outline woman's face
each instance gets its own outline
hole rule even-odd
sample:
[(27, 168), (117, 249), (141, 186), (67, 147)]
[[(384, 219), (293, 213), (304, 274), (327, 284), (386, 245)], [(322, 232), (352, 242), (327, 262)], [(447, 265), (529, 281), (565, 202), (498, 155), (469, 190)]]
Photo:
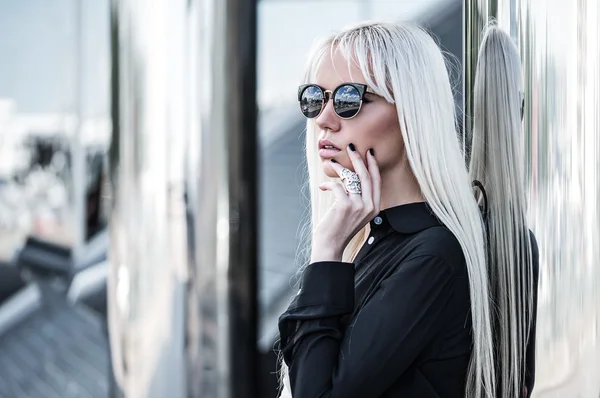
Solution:
[[(315, 120), (318, 129), (317, 146), (314, 150), (319, 151), (319, 141), (327, 140), (339, 150), (320, 151), (323, 169), (327, 176), (337, 178), (338, 176), (331, 166), (330, 160), (334, 159), (343, 166), (352, 170), (352, 165), (347, 153), (347, 146), (352, 142), (364, 160), (368, 149), (373, 149), (382, 175), (388, 170), (399, 166), (403, 158), (403, 141), (400, 129), (395, 105), (389, 103), (383, 98), (367, 92), (360, 111), (353, 119), (342, 119), (335, 112), (333, 108), (333, 101), (328, 101), (322, 112)], [(353, 63), (349, 63), (337, 50), (332, 57), (325, 56), (317, 72), (315, 83), (324, 89), (333, 91), (340, 84), (349, 82), (366, 84), (366, 81), (358, 67)]]

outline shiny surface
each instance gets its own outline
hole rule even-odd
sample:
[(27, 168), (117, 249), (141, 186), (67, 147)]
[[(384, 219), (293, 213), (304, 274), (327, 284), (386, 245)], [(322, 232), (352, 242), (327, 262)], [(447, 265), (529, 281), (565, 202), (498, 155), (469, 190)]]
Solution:
[[(527, 158), (530, 201), (529, 219), (531, 228), (536, 234), (540, 250), (540, 276), (537, 337), (537, 370), (534, 397), (598, 397), (600, 390), (600, 342), (598, 332), (600, 309), (600, 252), (600, 160), (600, 8), (596, 0), (563, 1), (559, 0), (487, 1), (466, 0), (465, 8), (481, 15), (491, 14), (497, 17), (499, 23), (517, 42), (522, 58), (525, 88), (524, 137)], [(478, 38), (481, 20), (465, 27), (465, 37)], [(472, 64), (478, 55), (467, 47), (466, 64)]]
[(321, 87), (313, 84), (309, 84), (300, 86), (298, 99), (300, 103), (300, 109), (303, 115), (310, 119), (314, 118), (320, 115), (329, 100), (333, 100), (333, 108), (339, 117), (343, 119), (351, 119), (358, 114), (362, 105), (363, 98), (366, 91), (366, 86), (355, 83), (350, 84), (343, 84), (337, 87), (333, 91), (325, 90)]
[(301, 111), (306, 118), (314, 118), (319, 116), (329, 100), (333, 100), (333, 106), (336, 113), (340, 118), (349, 119), (357, 115), (361, 108), (366, 86), (362, 85), (348, 84), (343, 84), (337, 87), (332, 91), (324, 89), (317, 85), (309, 84), (300, 86), (300, 92), (299, 99)]
[(323, 91), (317, 86), (307, 86), (309, 87), (304, 88), (300, 96), (300, 103), (301, 111), (305, 117), (310, 118), (316, 117), (320, 114), (324, 104), (324, 95)]
[(463, 8), (463, 26), (464, 30), (463, 41), (463, 50), (465, 54), (463, 58), (463, 70), (464, 74), (463, 87), (463, 108), (464, 114), (462, 134), (463, 145), (463, 149), (468, 159), (470, 152), (470, 148), (471, 134), (473, 126), (471, 115), (473, 115), (473, 91), (479, 46), (481, 42), (481, 33), (488, 22), (489, 18), (497, 15), (498, 4), (498, 0), (465, 0)]
[(185, 223), (183, 207), (183, 178), (181, 156), (183, 152), (184, 118), (182, 103), (184, 84), (182, 71), (184, 28), (186, 24), (185, 5), (180, 1), (144, 3), (133, 1), (112, 1), (112, 10), (113, 54), (113, 132), (110, 160), (113, 205), (109, 222), (111, 245), (109, 255), (111, 266), (109, 277), (109, 326), (113, 368), (117, 381), (126, 397), (185, 397), (184, 314), (185, 304), (184, 288), (186, 280)]
[(348, 85), (344, 85), (337, 89), (333, 94), (334, 108), (338, 115), (343, 118), (350, 118), (355, 116), (361, 108), (361, 95), (357, 88)]
[[(199, 106), (201, 110), (200, 143), (198, 174), (189, 180), (198, 190), (196, 203), (196, 279), (192, 281), (200, 303), (205, 303), (201, 310), (203, 327), (201, 336), (206, 348), (214, 350), (215, 357), (208, 351), (200, 354), (206, 370), (210, 368), (211, 373), (207, 372), (199, 397), (257, 397), (257, 293), (256, 289), (257, 267), (257, 202), (258, 182), (256, 176), (257, 147), (256, 104), (256, 2), (245, 0), (207, 0), (202, 27), (199, 58), (201, 75)], [(205, 109), (209, 110), (208, 115), (201, 112)]]
[(255, 3), (238, 0), (156, 1), (112, 0), (113, 98), (113, 137), (109, 156), (112, 205), (110, 221), (111, 240), (109, 290), (109, 323), (114, 372), (121, 391), (128, 397), (252, 397), (256, 396), (256, 210), (255, 142), (256, 138), (255, 63)]

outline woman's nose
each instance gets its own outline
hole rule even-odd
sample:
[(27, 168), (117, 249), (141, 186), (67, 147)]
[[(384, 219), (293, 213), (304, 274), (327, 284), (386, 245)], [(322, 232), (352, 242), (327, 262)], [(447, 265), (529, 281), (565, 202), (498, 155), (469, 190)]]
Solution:
[(328, 129), (332, 131), (339, 131), (341, 121), (339, 117), (335, 112), (333, 105), (333, 101), (329, 99), (325, 104), (324, 108), (321, 113), (316, 119), (316, 123), (321, 130)]

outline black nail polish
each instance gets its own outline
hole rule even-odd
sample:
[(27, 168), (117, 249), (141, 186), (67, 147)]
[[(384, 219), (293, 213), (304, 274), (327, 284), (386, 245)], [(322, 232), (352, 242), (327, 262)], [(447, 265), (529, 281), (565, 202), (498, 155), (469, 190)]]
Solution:
[(334, 163), (339, 163), (334, 159), (330, 159), (331, 162)]
[(371, 149), (369, 149), (370, 154), (373, 156), (374, 156), (374, 151), (371, 147)]
[(354, 152), (356, 150), (354, 145), (351, 143), (349, 145), (350, 150)]

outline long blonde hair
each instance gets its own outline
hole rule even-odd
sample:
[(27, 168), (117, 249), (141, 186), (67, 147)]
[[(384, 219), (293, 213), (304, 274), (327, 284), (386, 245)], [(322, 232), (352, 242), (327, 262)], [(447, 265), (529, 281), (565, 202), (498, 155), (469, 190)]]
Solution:
[[(317, 44), (311, 54), (305, 78), (306, 82), (314, 82), (316, 72), (323, 58), (337, 50), (350, 62), (356, 63), (370, 88), (389, 102), (396, 105), (408, 161), (419, 184), (423, 196), (435, 214), (455, 236), (463, 250), (469, 277), (472, 323), (473, 350), (466, 382), (467, 397), (493, 397), (495, 389), (494, 355), (483, 225), (480, 213), (472, 191), (456, 128), (455, 107), (446, 62), (441, 50), (430, 35), (416, 25), (369, 22), (348, 29)], [(317, 186), (326, 179), (316, 150), (318, 129), (313, 120), (308, 120), (306, 128), (306, 154), (309, 178), (312, 217), (310, 225), (315, 226), (332, 203), (332, 195), (322, 193)], [(344, 261), (352, 261), (366, 237), (366, 227), (352, 239), (344, 253)], [(283, 396), (290, 396), (286, 365), (282, 362)]]
[(526, 354), (526, 347), (532, 324), (533, 272), (530, 235), (526, 223), (526, 194), (525, 189), (521, 122), (524, 98), (519, 53), (510, 37), (492, 22), (485, 30), (478, 57), (474, 90), (474, 122), (470, 170), (471, 178), (482, 183), (486, 191), (488, 212), (487, 218), (489, 249), (490, 286), (495, 306), (495, 345), (500, 366), (497, 373), (499, 395), (508, 397), (521, 396), (523, 392)]

